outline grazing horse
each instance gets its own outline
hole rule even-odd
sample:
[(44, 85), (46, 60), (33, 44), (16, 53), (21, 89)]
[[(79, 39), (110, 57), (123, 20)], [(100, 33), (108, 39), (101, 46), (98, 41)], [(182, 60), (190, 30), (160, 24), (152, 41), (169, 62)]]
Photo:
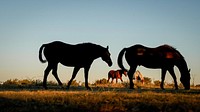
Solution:
[[(104, 61), (109, 65), (107, 66), (112, 66), (112, 61), (110, 57), (110, 54), (108, 50), (108, 45), (107, 48), (102, 47), (102, 46), (90, 43), (85, 43), (74, 45), (67, 44), (59, 41), (55, 41), (55, 42), (44, 44), (40, 47), (39, 52), (39, 59), (42, 63), (46, 63), (44, 62), (48, 61), (48, 65), (45, 71), (44, 72), (43, 86), (46, 90), (47, 88), (46, 83), (48, 74), (52, 69), (52, 73), (56, 79), (60, 86), (62, 86), (62, 82), (59, 79), (57, 73), (57, 69), (58, 63), (60, 63), (66, 66), (74, 67), (74, 70), (71, 78), (69, 82), (68, 83), (67, 89), (69, 89), (70, 86), (77, 73), (80, 69), (80, 68), (84, 68), (85, 78), (85, 87), (90, 90), (91, 89), (88, 85), (88, 72), (93, 61), (98, 58), (101, 57), (103, 61)], [(42, 57), (42, 50), (46, 59), (47, 60), (43, 60)]]
[(145, 67), (154, 69), (159, 68), (161, 69), (161, 86), (160, 84), (161, 89), (164, 89), (163, 85), (164, 83), (165, 75), (168, 70), (174, 80), (175, 85), (175, 89), (178, 89), (176, 78), (173, 67), (176, 66), (177, 66), (180, 72), (181, 76), (180, 80), (182, 84), (183, 84), (185, 89), (189, 90), (190, 88), (190, 70), (188, 70), (187, 64), (184, 58), (180, 53), (179, 51), (178, 51), (174, 48), (168, 45), (164, 45), (154, 48), (149, 48), (142, 45), (134, 45), (128, 48), (123, 48), (120, 52), (118, 56), (118, 65), (122, 70), (126, 70), (123, 65), (122, 59), (125, 52), (125, 58), (130, 68), (128, 72), (128, 76), (130, 81), (130, 88), (133, 89), (134, 89), (134, 85), (132, 80), (133, 78), (133, 74), (135, 71), (138, 65), (140, 66), (141, 65)]
[(122, 74), (125, 74), (123, 75), (127, 76), (127, 72), (123, 70), (115, 70), (117, 71), (113, 70), (110, 70), (108, 73), (108, 80), (107, 81), (108, 83), (111, 77), (112, 79), (111, 83), (113, 83), (113, 81), (116, 77), (116, 84), (118, 80), (118, 78), (123, 82), (122, 78)]
[(141, 73), (139, 73), (141, 72), (137, 70), (134, 74), (134, 78), (133, 78), (136, 82), (140, 82), (139, 81), (143, 84), (144, 84), (144, 79)]

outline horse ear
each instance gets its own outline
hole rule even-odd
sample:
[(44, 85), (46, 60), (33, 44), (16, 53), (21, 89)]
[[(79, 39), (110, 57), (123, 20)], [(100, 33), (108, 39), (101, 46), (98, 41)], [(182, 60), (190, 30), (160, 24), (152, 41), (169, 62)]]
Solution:
[(107, 46), (107, 49), (109, 49), (109, 46)]

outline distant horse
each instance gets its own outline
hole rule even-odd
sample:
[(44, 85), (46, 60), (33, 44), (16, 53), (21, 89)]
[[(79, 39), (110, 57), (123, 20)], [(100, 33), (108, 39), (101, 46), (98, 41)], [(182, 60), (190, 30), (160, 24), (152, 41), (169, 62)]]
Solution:
[(133, 80), (132, 82), (133, 77), (133, 73), (134, 73), (138, 65), (140, 66), (141, 65), (145, 67), (154, 69), (159, 68), (160, 68), (162, 73), (161, 78), (161, 88), (164, 89), (163, 85), (164, 83), (165, 76), (167, 71), (170, 73), (174, 80), (175, 85), (175, 89), (178, 89), (176, 78), (173, 67), (176, 66), (177, 66), (180, 72), (181, 76), (180, 80), (186, 89), (189, 90), (190, 88), (190, 70), (188, 70), (187, 64), (184, 58), (180, 53), (179, 51), (178, 51), (174, 48), (168, 45), (164, 45), (154, 48), (150, 48), (140, 45), (135, 45), (128, 48), (125, 48), (121, 50), (118, 56), (118, 65), (122, 70), (126, 70), (123, 65), (122, 59), (125, 52), (125, 58), (127, 62), (130, 67), (130, 69), (128, 72), (128, 74), (130, 82), (130, 88), (133, 89), (134, 87)]
[(140, 82), (139, 81), (143, 84), (144, 84), (144, 79), (141, 73), (139, 73), (141, 72), (137, 70), (134, 74), (134, 78), (133, 78), (136, 82)]
[[(62, 86), (62, 82), (59, 79), (57, 73), (57, 69), (58, 63), (60, 63), (66, 66), (74, 67), (74, 71), (73, 72), (72, 77), (68, 83), (67, 89), (68, 88), (69, 88), (72, 82), (80, 68), (84, 68), (85, 78), (85, 86), (87, 89), (91, 89), (88, 85), (88, 72), (93, 61), (98, 58), (101, 57), (103, 61), (104, 61), (109, 65), (107, 66), (112, 66), (112, 61), (110, 57), (110, 54), (108, 50), (108, 45), (107, 48), (102, 47), (102, 46), (90, 43), (86, 43), (74, 45), (67, 44), (59, 41), (55, 41), (55, 42), (44, 44), (40, 47), (39, 54), (39, 59), (42, 63), (46, 63), (44, 62), (48, 61), (48, 65), (45, 71), (44, 72), (43, 86), (46, 90), (47, 86), (46, 85), (47, 80), (47, 76), (52, 69), (52, 73), (56, 79), (60, 86)], [(44, 52), (43, 50), (44, 55), (46, 58), (46, 60), (43, 60), (42, 57), (42, 51), (44, 47)]]
[(111, 77), (112, 79), (111, 83), (113, 83), (113, 80), (116, 79), (116, 84), (118, 82), (118, 78), (123, 82), (122, 78), (122, 74), (125, 74), (123, 75), (127, 76), (127, 72), (123, 70), (115, 70), (117, 71), (113, 70), (110, 70), (108, 73), (108, 80), (107, 81), (108, 83)]

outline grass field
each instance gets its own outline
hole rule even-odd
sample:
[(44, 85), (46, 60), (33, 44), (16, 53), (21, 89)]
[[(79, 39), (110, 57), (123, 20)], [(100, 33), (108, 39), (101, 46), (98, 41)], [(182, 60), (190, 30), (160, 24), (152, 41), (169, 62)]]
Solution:
[(36, 88), (28, 88), (30, 87), (22, 88), (4, 88), (0, 87), (0, 112), (23, 112), (28, 111), (33, 112), (40, 111), (47, 112), (45, 111), (52, 112), (58, 112), (62, 111), (67, 112), (107, 112), (111, 111), (120, 112), (164, 112), (200, 112), (200, 89), (182, 90), (173, 90), (172, 88), (163, 90), (156, 88), (146, 88), (131, 90), (127, 88), (121, 87), (93, 87), (93, 91), (88, 91), (83, 87), (71, 87), (70, 90), (66, 90), (58, 89), (58, 87), (53, 87), (48, 90), (44, 90), (40, 87)]

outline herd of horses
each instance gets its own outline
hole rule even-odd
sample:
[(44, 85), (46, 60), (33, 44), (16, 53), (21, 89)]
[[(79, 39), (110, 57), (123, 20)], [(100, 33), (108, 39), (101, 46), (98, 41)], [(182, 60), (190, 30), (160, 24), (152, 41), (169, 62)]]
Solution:
[[(161, 70), (161, 86), (160, 84), (161, 89), (164, 89), (163, 85), (166, 73), (168, 70), (171, 75), (174, 81), (175, 89), (178, 89), (178, 86), (175, 73), (174, 72), (174, 66), (177, 66), (179, 70), (181, 75), (180, 80), (186, 90), (190, 90), (190, 71), (184, 58), (179, 51), (172, 47), (168, 45), (162, 45), (158, 47), (154, 48), (149, 48), (142, 45), (137, 44), (126, 48), (123, 48), (120, 52), (117, 60), (120, 70), (115, 70), (117, 71), (112, 70), (108, 72), (108, 82), (111, 77), (113, 81), (116, 77), (116, 83), (119, 78), (122, 82), (122, 74), (127, 75), (129, 79), (130, 85), (130, 89), (134, 89), (133, 77), (135, 72), (138, 65), (141, 66), (141, 65), (147, 68), (155, 69), (160, 68)], [(62, 83), (58, 77), (57, 71), (58, 63), (60, 63), (66, 66), (74, 67), (74, 69), (70, 80), (68, 83), (67, 88), (68, 90), (72, 82), (80, 68), (84, 68), (85, 80), (85, 86), (88, 90), (92, 90), (91, 89), (88, 84), (88, 73), (92, 63), (95, 59), (100, 58), (108, 64), (108, 66), (112, 66), (112, 62), (110, 54), (108, 45), (106, 48), (96, 44), (90, 43), (84, 43), (73, 45), (65, 43), (59, 41), (55, 41), (50, 43), (44, 44), (40, 47), (39, 52), (39, 59), (42, 63), (49, 62), (44, 72), (43, 87), (47, 90), (47, 78), (50, 71), (52, 70), (52, 73), (55, 78), (60, 86), (62, 86)], [(130, 67), (128, 71), (123, 65), (123, 55), (125, 55), (125, 59)], [(46, 60), (43, 59), (42, 52), (46, 59)]]

